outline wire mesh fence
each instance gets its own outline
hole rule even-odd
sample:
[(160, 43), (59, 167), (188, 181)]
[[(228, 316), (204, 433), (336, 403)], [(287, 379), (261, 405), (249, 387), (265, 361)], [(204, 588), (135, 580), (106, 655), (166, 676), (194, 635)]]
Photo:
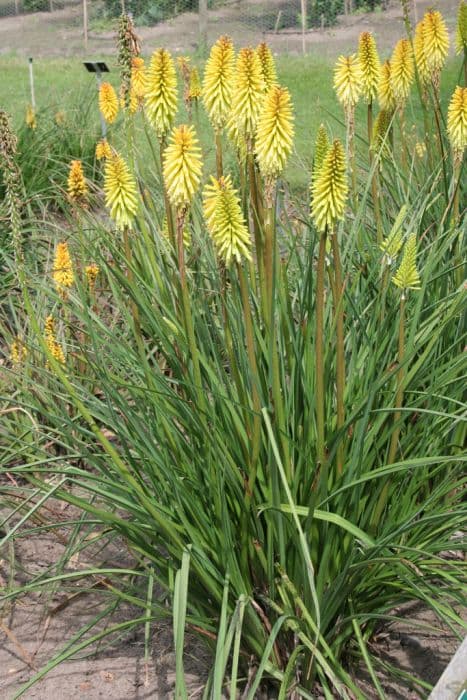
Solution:
[(0, 0), (0, 53), (33, 53), (37, 56), (46, 55), (81, 55), (90, 51), (107, 54), (113, 49), (108, 42), (115, 25), (115, 20), (122, 11), (131, 12), (141, 34), (151, 40), (190, 52), (211, 42), (221, 33), (230, 34), (236, 42), (246, 45), (262, 39), (281, 37), (284, 50), (306, 51), (306, 35), (310, 30), (320, 31), (333, 24), (339, 12), (347, 14), (364, 5), (366, 9), (384, 4), (386, 0)]

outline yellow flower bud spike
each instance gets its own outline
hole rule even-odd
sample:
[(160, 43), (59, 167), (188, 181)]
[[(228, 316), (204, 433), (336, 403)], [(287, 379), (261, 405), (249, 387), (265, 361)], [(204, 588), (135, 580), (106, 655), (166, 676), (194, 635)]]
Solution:
[(216, 132), (222, 131), (226, 124), (232, 103), (235, 55), (232, 40), (227, 36), (221, 36), (213, 46), (206, 64), (202, 88), (203, 102), (211, 124)]
[(321, 124), (318, 130), (315, 145), (313, 164), (312, 181), (315, 181), (318, 177), (330, 146), (327, 130), (323, 124)]
[(131, 225), (138, 209), (136, 182), (123, 158), (117, 153), (113, 153), (111, 158), (106, 159), (104, 175), (104, 182), (105, 204), (109, 210), (110, 214), (118, 229), (122, 230)]
[(199, 186), (202, 169), (201, 151), (193, 126), (181, 125), (173, 130), (169, 143), (164, 152), (163, 161), (163, 173), (165, 185), (170, 202), (176, 209), (185, 208), (190, 204)]
[(275, 62), (270, 48), (266, 42), (262, 42), (256, 47), (256, 52), (260, 61), (262, 78), (263, 78), (264, 90), (267, 92), (278, 83)]
[(382, 64), (378, 88), (378, 99), (381, 110), (384, 110), (390, 112), (394, 110), (396, 106), (396, 99), (393, 91), (391, 74), (392, 68), (389, 59)]
[(145, 99), (146, 113), (151, 124), (155, 130), (159, 140), (164, 141), (171, 127), (177, 111), (177, 80), (174, 62), (169, 52), (162, 48), (155, 51), (152, 55), (146, 78), (147, 85)]
[(51, 354), (56, 360), (62, 364), (65, 364), (65, 357), (62, 346), (57, 340), (55, 326), (55, 321), (53, 316), (49, 315), (46, 319), (44, 333), (45, 341), (47, 345), (48, 349)]
[(96, 160), (100, 161), (112, 157), (112, 150), (106, 138), (102, 138), (96, 145), (95, 154)]
[(67, 299), (68, 289), (72, 287), (74, 283), (74, 275), (72, 262), (67, 243), (65, 242), (59, 242), (56, 247), (52, 275), (57, 291), (64, 300)]
[(34, 108), (30, 105), (28, 105), (26, 112), (26, 116), (25, 118), (26, 124), (30, 129), (35, 130), (37, 126), (37, 123), (36, 116)]
[(147, 89), (147, 74), (144, 59), (140, 57), (133, 57), (131, 65), (131, 90), (140, 104), (143, 101), (145, 97)]
[(232, 184), (230, 175), (217, 180), (211, 176), (211, 183), (206, 186), (204, 192), (203, 209), (207, 227), (215, 245), (219, 256), (227, 267), (233, 261), (240, 263), (243, 258), (251, 261), (249, 232), (245, 223), (238, 195)]
[(23, 364), (28, 354), (27, 349), (20, 337), (16, 337), (11, 344), (10, 349), (10, 358), (11, 362), (14, 367), (18, 367), (19, 365)]
[(95, 284), (97, 277), (99, 274), (100, 270), (99, 266), (95, 263), (91, 263), (85, 267), (85, 272), (86, 278), (90, 292), (93, 293), (95, 289)]
[(114, 123), (117, 117), (119, 109), (119, 104), (116, 92), (111, 84), (107, 82), (103, 82), (100, 86), (99, 91), (99, 109), (106, 122), (110, 124)]
[(460, 0), (458, 12), (457, 22), (456, 29), (456, 37), (455, 42), (456, 54), (460, 54), (467, 51), (467, 4), (466, 0)]
[(375, 40), (372, 34), (368, 32), (362, 32), (359, 37), (358, 56), (362, 77), (362, 94), (363, 98), (367, 104), (371, 104), (375, 99), (377, 95), (380, 76), (381, 66)]
[(427, 68), (436, 86), (439, 82), (439, 74), (445, 63), (448, 54), (449, 46), (449, 37), (445, 22), (440, 12), (432, 10), (426, 13), (423, 19), (423, 28), (425, 51)]
[(448, 136), (455, 159), (461, 161), (464, 150), (467, 146), (467, 87), (463, 87), (457, 86), (453, 94), (448, 108), (447, 125)]
[(239, 132), (246, 140), (249, 151), (253, 151), (253, 141), (256, 131), (258, 118), (262, 104), (264, 92), (264, 85), (261, 68), (261, 64), (257, 54), (252, 48), (242, 48), (238, 54), (235, 72), (235, 80), (232, 110), (232, 117), (235, 121)]
[(384, 254), (383, 259), (388, 265), (392, 265), (396, 258), (403, 244), (403, 232), (402, 225), (406, 217), (408, 209), (407, 205), (403, 205), (388, 236), (384, 239), (380, 247)]
[(73, 202), (79, 204), (85, 203), (88, 195), (88, 187), (85, 180), (83, 171), (82, 162), (79, 160), (72, 160), (70, 166), (67, 184), (69, 198)]
[(401, 289), (404, 296), (406, 295), (406, 291), (410, 289), (415, 290), (420, 289), (421, 284), (419, 275), (416, 264), (417, 248), (416, 234), (411, 234), (408, 238), (405, 244), (402, 259), (399, 267), (396, 273), (392, 278), (392, 282)]
[(348, 192), (346, 168), (346, 160), (344, 148), (339, 140), (335, 140), (329, 149), (324, 160), (318, 178), (312, 183), (312, 217), (318, 231), (322, 233), (327, 229), (331, 231), (337, 222), (343, 219)]
[(256, 136), (256, 155), (259, 168), (262, 175), (266, 180), (276, 180), (284, 170), (287, 159), (292, 150), (294, 132), (292, 106), (289, 91), (276, 85), (272, 87), (265, 98), (259, 118)]
[(396, 45), (391, 58), (391, 84), (396, 103), (401, 108), (404, 106), (409, 94), (414, 78), (415, 72), (413, 54), (411, 45), (409, 39), (400, 39)]

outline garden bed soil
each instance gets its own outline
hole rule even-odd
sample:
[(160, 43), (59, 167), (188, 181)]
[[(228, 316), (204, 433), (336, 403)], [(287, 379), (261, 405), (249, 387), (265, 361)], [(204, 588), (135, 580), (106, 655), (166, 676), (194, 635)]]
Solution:
[[(94, 700), (105, 698), (113, 700), (147, 699), (161, 700), (173, 697), (175, 678), (175, 661), (170, 620), (153, 625), (150, 655), (145, 663), (144, 630), (142, 625), (118, 637), (114, 634), (82, 651), (78, 656), (56, 667), (23, 695), (26, 700), (71, 700), (78, 697)], [(19, 688), (31, 678), (112, 600), (112, 594), (98, 576), (68, 582), (66, 590), (59, 585), (54, 593), (49, 590), (31, 593), (0, 609), (0, 699), (12, 700)], [(384, 660), (433, 685), (441, 675), (460, 642), (448, 629), (441, 629), (439, 622), (430, 611), (420, 606), (410, 606), (395, 613), (401, 616), (408, 615), (419, 622), (436, 627), (439, 631), (416, 630), (402, 624), (393, 625), (376, 637), (373, 648)], [(15, 585), (23, 583), (55, 564), (65, 551), (66, 530), (56, 531), (16, 540), (14, 545)], [(187, 636), (185, 668), (189, 697), (194, 700), (201, 697), (209, 665), (209, 654), (197, 638)], [(91, 548), (69, 561), (66, 570), (70, 572), (101, 565), (114, 567), (131, 566), (130, 555), (115, 543), (110, 543), (104, 550), (100, 545), (93, 556)], [(382, 676), (381, 680), (388, 700), (410, 700), (428, 696), (426, 691), (417, 692), (406, 684), (390, 682)], [(112, 617), (99, 623), (89, 635), (142, 614), (125, 604)], [(9, 561), (12, 551), (5, 548), (0, 554), (0, 589), (6, 589), (9, 579)], [(368, 699), (377, 698), (364, 670), (356, 679)]]

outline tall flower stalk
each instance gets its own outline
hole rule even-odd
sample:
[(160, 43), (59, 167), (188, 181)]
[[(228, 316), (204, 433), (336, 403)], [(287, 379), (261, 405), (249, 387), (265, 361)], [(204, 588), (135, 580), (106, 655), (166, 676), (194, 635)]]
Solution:
[[(312, 185), (312, 217), (320, 237), (317, 268), (316, 301), (315, 366), (315, 408), (317, 432), (317, 460), (319, 465), (324, 466), (326, 459), (325, 426), (324, 351), (324, 328), (326, 245), (328, 235), (335, 239), (332, 243), (334, 261), (336, 298), (335, 305), (337, 342), (336, 347), (336, 383), (337, 427), (341, 430), (345, 423), (345, 409), (344, 404), (345, 378), (344, 334), (343, 325), (344, 317), (342, 275), (335, 226), (338, 221), (343, 219), (348, 192), (345, 152), (339, 140), (335, 140), (329, 149), (318, 175)], [(342, 440), (339, 445), (337, 464), (338, 474), (343, 472), (344, 453)]]
[(187, 282), (184, 249), (184, 228), (187, 212), (200, 183), (202, 168), (201, 154), (194, 128), (186, 125), (181, 125), (174, 129), (163, 155), (163, 175), (168, 198), (176, 213), (176, 235), (178, 263), (184, 320), (193, 367), (195, 386), (201, 409), (205, 408), (205, 399), (202, 386), (199, 356), (195, 338), (190, 298)]
[(334, 86), (337, 97), (344, 109), (346, 119), (347, 137), (347, 152), (351, 170), (352, 186), (354, 205), (356, 205), (357, 199), (357, 179), (354, 138), (355, 130), (355, 108), (358, 102), (362, 92), (363, 76), (361, 65), (357, 55), (353, 54), (348, 56), (340, 56), (337, 62), (334, 73)]
[(223, 175), (222, 144), (222, 133), (226, 125), (232, 103), (235, 56), (232, 40), (227, 36), (221, 36), (213, 46), (206, 64), (202, 92), (204, 105), (215, 133), (216, 151), (216, 169), (218, 179)]

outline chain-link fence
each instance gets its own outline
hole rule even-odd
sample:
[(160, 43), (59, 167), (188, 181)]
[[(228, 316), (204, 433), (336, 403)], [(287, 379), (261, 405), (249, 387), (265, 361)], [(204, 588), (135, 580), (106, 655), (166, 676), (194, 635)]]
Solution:
[(67, 56), (93, 53), (108, 54), (114, 51), (113, 37), (116, 17), (124, 10), (133, 15), (138, 31), (149, 48), (160, 45), (189, 53), (213, 41), (221, 33), (231, 35), (236, 43), (242, 45), (254, 44), (264, 38), (272, 42), (277, 50), (306, 51), (306, 34), (311, 31), (323, 31), (334, 22), (339, 13), (348, 14), (362, 6), (367, 9), (384, 4), (386, 0), (0, 0), (0, 53), (11, 53), (41, 56)]

